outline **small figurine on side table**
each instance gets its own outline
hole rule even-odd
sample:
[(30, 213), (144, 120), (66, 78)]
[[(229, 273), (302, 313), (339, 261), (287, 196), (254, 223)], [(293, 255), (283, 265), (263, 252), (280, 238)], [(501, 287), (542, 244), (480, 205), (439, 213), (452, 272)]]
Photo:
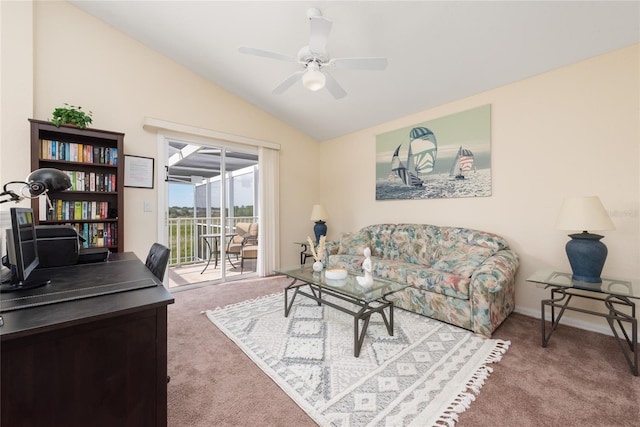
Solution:
[(363, 261), (362, 268), (364, 272), (364, 276), (356, 277), (357, 281), (359, 285), (364, 287), (371, 286), (373, 283), (372, 269), (371, 252), (370, 248), (366, 247), (364, 251), (365, 260)]

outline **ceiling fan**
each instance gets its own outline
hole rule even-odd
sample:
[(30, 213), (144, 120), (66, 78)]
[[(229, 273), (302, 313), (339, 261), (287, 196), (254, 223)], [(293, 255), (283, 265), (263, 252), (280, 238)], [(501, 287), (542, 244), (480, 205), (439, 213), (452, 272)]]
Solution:
[(306, 12), (310, 22), (310, 37), (308, 46), (303, 47), (297, 52), (297, 57), (261, 49), (243, 46), (238, 49), (240, 53), (254, 55), (291, 62), (297, 62), (302, 65), (302, 70), (297, 71), (289, 76), (272, 91), (275, 94), (282, 94), (295, 83), (300, 80), (307, 89), (314, 91), (319, 90), (326, 86), (327, 90), (337, 99), (346, 96), (346, 92), (326, 70), (327, 68), (342, 69), (377, 70), (384, 70), (387, 65), (387, 59), (379, 57), (337, 58), (330, 58), (326, 51), (327, 40), (332, 27), (332, 21), (324, 17), (319, 9), (311, 8)]

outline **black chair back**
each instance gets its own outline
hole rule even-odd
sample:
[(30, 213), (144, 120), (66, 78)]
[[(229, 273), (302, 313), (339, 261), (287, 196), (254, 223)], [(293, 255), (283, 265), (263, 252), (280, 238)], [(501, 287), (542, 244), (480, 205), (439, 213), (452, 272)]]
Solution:
[(158, 243), (154, 243), (151, 247), (145, 263), (148, 269), (162, 282), (164, 277), (165, 272), (168, 262), (170, 253), (170, 249), (163, 245)]

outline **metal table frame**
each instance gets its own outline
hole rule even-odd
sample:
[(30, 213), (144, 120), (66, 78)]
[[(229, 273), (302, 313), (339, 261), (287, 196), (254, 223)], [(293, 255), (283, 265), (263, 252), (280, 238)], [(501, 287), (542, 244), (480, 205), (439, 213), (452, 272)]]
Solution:
[[(606, 318), (620, 348), (634, 376), (639, 376), (638, 361), (638, 326), (636, 317), (635, 304), (628, 297), (610, 294), (603, 298), (571, 292), (569, 288), (558, 285), (547, 285), (544, 289), (551, 288), (551, 299), (541, 300), (541, 325), (542, 347), (546, 347), (552, 335), (566, 310), (580, 312), (600, 317)], [(574, 296), (580, 298), (603, 301), (608, 310), (608, 314), (593, 311), (576, 307), (568, 306)], [(551, 315), (551, 324), (549, 332), (546, 331), (546, 306), (550, 307)], [(616, 305), (631, 307), (631, 316), (617, 309)], [(632, 328), (630, 333), (625, 329), (623, 322), (630, 323)], [(560, 309), (557, 318), (555, 311), (556, 307)], [(587, 289), (581, 289), (582, 291), (593, 292)], [(622, 339), (626, 340), (627, 349)], [(555, 296), (560, 293), (560, 297)], [(620, 328), (619, 332), (616, 325)]]
[[(203, 240), (207, 247), (208, 251), (208, 255), (207, 262), (200, 274), (204, 273), (210, 264), (211, 260), (213, 254), (215, 258), (214, 268), (217, 268), (218, 264), (219, 256), (219, 241), (221, 236), (218, 232), (213, 234), (203, 234), (200, 236)], [(209, 240), (212, 239), (213, 243), (213, 248)]]
[[(293, 278), (293, 281), (285, 288), (284, 295), (284, 299), (285, 317), (288, 317), (295, 299), (298, 294), (303, 295), (317, 302), (319, 307), (323, 304), (337, 309), (354, 317), (354, 356), (359, 357), (369, 323), (370, 317), (373, 313), (380, 313), (386, 326), (389, 335), (393, 337), (393, 302), (386, 299), (386, 295), (379, 299), (371, 302), (367, 302), (345, 294), (340, 293), (332, 289), (315, 284), (306, 282), (301, 279)], [(359, 311), (354, 311), (322, 298), (324, 293), (325, 294), (356, 305), (360, 307)], [(288, 295), (290, 290), (295, 290), (289, 302)], [(388, 319), (384, 311), (387, 307), (390, 310)], [(303, 290), (305, 286), (309, 287), (310, 293)], [(359, 324), (362, 319), (363, 323), (361, 330)], [(375, 302), (375, 306), (370, 305)]]
[(310, 252), (309, 250), (309, 246), (308, 242), (293, 242), (301, 246), (300, 258), (300, 262), (301, 266), (305, 265), (306, 263), (307, 258), (313, 257)]

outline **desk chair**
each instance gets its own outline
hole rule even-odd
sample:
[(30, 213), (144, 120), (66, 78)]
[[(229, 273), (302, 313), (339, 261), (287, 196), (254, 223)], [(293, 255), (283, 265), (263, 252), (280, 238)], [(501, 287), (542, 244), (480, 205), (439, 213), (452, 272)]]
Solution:
[(165, 272), (168, 262), (170, 253), (170, 249), (165, 246), (158, 243), (154, 243), (151, 247), (145, 262), (145, 264), (150, 271), (162, 282), (164, 277)]
[[(162, 283), (168, 262), (170, 253), (170, 249), (162, 244), (154, 243), (151, 247), (145, 262), (145, 265)], [(170, 382), (171, 377), (167, 374), (167, 383)]]

